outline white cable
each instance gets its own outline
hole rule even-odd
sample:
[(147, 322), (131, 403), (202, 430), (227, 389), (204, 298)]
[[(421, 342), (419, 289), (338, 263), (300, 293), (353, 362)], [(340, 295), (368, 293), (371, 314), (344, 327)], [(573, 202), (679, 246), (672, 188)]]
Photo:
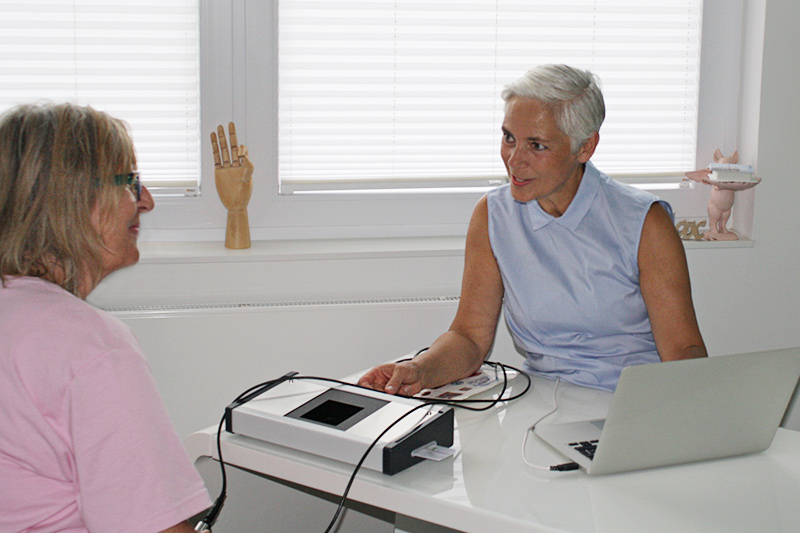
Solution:
[(552, 468), (531, 463), (527, 460), (525, 452), (528, 436), (535, 427), (542, 421), (557, 411), (558, 407), (557, 394), (560, 378), (557, 377), (553, 392), (553, 402), (554, 408), (542, 416), (537, 420), (526, 430), (522, 445), (522, 458), (525, 464), (531, 467), (543, 470), (550, 471)]

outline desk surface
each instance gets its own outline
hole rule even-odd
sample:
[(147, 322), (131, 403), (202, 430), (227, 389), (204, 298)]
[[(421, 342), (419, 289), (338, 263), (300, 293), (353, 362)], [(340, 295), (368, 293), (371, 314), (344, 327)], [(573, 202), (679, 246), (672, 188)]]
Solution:
[[(550, 472), (527, 466), (520, 455), (524, 436), (528, 426), (552, 408), (554, 382), (534, 377), (532, 389), (523, 398), (482, 413), (456, 409), (456, 456), (438, 463), (425, 461), (391, 477), (365, 469), (359, 472), (347, 498), (407, 516), (467, 532), (528, 531), (618, 532), (623, 531), (696, 531), (700, 532), (767, 531), (800, 531), (800, 433), (780, 428), (769, 450), (748, 456), (643, 471), (591, 477), (581, 471)], [(332, 494), (342, 494), (353, 468), (349, 465), (226, 432), (222, 439), (223, 457), (227, 463)], [(545, 422), (578, 420), (605, 417), (612, 394), (563, 383), (558, 386), (559, 411)], [(216, 426), (191, 435), (185, 443), (193, 461), (203, 456), (216, 457)], [(565, 460), (531, 434), (526, 445), (527, 461), (547, 467)], [(519, 391), (522, 379), (515, 384)]]

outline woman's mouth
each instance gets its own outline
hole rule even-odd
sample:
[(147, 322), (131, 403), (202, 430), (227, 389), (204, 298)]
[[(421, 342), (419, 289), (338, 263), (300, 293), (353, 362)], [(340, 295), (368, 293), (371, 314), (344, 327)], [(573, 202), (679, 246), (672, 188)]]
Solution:
[(519, 186), (524, 186), (534, 180), (530, 179), (523, 179), (517, 176), (512, 174), (511, 177), (511, 181), (514, 185)]

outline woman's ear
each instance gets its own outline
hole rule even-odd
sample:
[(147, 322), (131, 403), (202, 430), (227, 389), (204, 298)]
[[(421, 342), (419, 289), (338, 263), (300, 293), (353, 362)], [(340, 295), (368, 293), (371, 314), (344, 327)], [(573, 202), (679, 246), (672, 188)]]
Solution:
[(599, 142), (599, 132), (595, 132), (580, 146), (578, 153), (578, 159), (581, 163), (585, 163), (589, 161), (595, 150)]

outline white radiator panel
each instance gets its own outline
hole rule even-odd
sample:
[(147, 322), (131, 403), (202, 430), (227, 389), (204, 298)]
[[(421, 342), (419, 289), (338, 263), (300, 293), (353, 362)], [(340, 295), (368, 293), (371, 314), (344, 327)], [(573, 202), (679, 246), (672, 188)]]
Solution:
[(184, 438), (196, 430), (218, 423), (225, 406), (241, 392), (255, 384), (275, 378), (291, 370), (306, 374), (340, 378), (416, 351), (427, 346), (449, 327), (458, 305), (458, 297), (444, 296), (431, 298), (374, 299), (291, 302), (273, 302), (119, 308), (106, 308), (132, 328), (150, 362), (155, 378), (179, 435)]

